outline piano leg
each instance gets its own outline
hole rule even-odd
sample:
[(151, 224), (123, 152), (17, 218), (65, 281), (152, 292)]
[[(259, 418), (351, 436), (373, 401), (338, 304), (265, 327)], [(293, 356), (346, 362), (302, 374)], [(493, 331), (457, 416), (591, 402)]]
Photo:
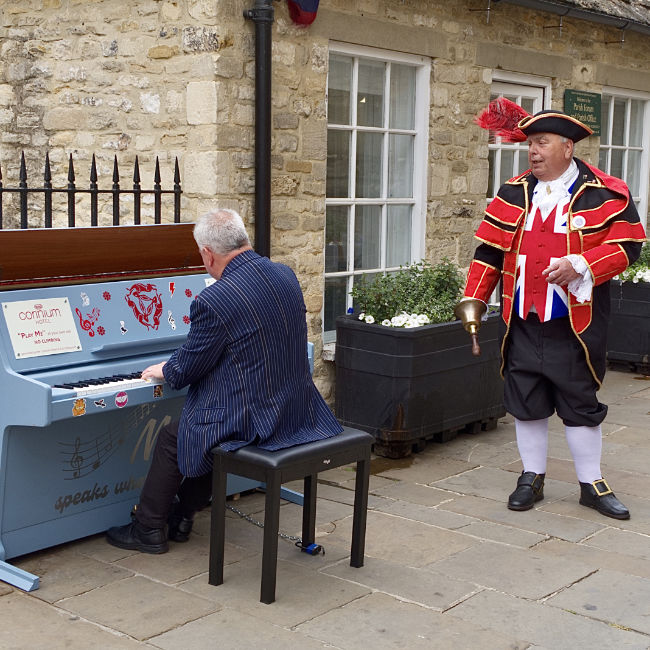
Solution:
[(39, 577), (28, 572), (15, 567), (4, 561), (0, 561), (0, 580), (8, 583), (18, 588), (28, 592), (33, 591), (39, 588)]

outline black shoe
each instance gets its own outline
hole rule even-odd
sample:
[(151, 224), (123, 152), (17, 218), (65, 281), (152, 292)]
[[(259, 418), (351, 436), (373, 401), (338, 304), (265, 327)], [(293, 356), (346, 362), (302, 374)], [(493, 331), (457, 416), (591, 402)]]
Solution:
[(597, 511), (606, 516), (622, 520), (630, 518), (629, 510), (619, 501), (605, 480), (601, 478), (591, 483), (580, 483), (581, 494), (578, 502), (582, 505), (596, 509)]
[(135, 520), (131, 523), (123, 526), (110, 528), (106, 533), (107, 541), (111, 544), (117, 547), (130, 550), (137, 550), (144, 553), (159, 554), (164, 553), (168, 551), (167, 539), (164, 528), (147, 528)]
[(180, 514), (172, 512), (168, 519), (168, 539), (177, 542), (187, 542), (192, 529), (194, 520), (193, 516), (190, 518), (182, 516)]
[(537, 474), (533, 472), (522, 472), (517, 482), (517, 488), (509, 496), (507, 507), (512, 510), (521, 511), (528, 510), (532, 508), (536, 502), (544, 499), (543, 490), (545, 474)]

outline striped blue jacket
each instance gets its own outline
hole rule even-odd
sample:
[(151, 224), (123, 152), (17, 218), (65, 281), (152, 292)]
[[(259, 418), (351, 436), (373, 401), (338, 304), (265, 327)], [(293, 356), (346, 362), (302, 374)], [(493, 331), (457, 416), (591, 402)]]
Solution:
[(217, 445), (229, 451), (253, 442), (265, 449), (274, 450), (336, 435), (343, 430), (312, 382), (307, 355), (306, 311), (300, 285), (291, 269), (249, 250), (241, 253), (230, 261), (219, 280), (203, 290), (192, 303), (190, 312), (191, 324), (187, 342), (173, 353), (163, 370), (166, 381), (175, 389), (190, 385), (180, 420), (178, 439), (178, 459), (180, 471), (187, 476), (199, 476), (211, 471), (211, 448)]

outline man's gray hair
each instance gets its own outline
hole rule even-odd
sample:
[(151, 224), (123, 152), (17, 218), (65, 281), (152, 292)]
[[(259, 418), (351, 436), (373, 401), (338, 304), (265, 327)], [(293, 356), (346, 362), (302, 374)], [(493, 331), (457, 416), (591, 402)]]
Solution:
[(250, 241), (242, 218), (236, 211), (225, 208), (218, 208), (199, 217), (194, 227), (193, 234), (198, 247), (209, 247), (215, 254), (224, 255), (250, 244)]

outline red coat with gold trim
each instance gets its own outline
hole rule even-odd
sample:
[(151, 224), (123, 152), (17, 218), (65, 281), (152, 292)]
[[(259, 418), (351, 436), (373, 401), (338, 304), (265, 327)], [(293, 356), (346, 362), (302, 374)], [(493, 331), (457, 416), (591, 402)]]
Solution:
[[(645, 233), (626, 184), (621, 180), (608, 175), (576, 158), (579, 171), (578, 178), (574, 185), (569, 205), (566, 236), (567, 254), (577, 254), (583, 257), (593, 277), (594, 285), (591, 300), (581, 304), (569, 292), (569, 313), (572, 331), (585, 350), (587, 364), (599, 386), (605, 373), (607, 326), (609, 315), (609, 280), (621, 272), (638, 258)], [(505, 328), (501, 355), (505, 357), (516, 283), (517, 260), (526, 219), (537, 179), (528, 171), (502, 185), (496, 197), (487, 208), (485, 216), (475, 235), (482, 243), (477, 249), (469, 270), (464, 296), (487, 301), (498, 283), (502, 278), (502, 317)]]

